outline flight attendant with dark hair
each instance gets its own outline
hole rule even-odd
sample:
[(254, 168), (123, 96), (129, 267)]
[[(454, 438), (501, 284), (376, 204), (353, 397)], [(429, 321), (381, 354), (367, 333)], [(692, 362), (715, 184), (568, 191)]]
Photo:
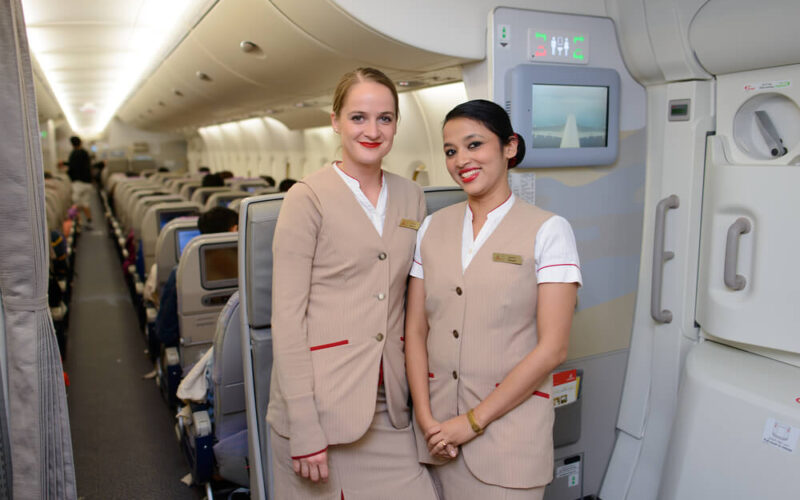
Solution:
[(322, 168), (291, 187), (283, 202), (274, 237), (273, 303), (272, 312), (274, 365), (267, 419), (271, 427), (275, 496), (280, 499), (435, 499), (435, 490), (427, 469), (419, 464), (410, 416), (403, 350), (404, 308), (407, 277), (411, 266), (417, 230), (425, 214), (425, 200), (419, 185), (382, 170), (381, 161), (392, 148), (398, 116), (398, 98), (393, 82), (377, 69), (361, 68), (343, 76), (335, 92), (331, 125), (341, 138), (342, 160)]
[(406, 355), (408, 378), (413, 398), (420, 462), (432, 464), (446, 499), (542, 499), (545, 485), (552, 479), (553, 457), (552, 429), (554, 414), (550, 396), (553, 370), (566, 359), (570, 327), (581, 276), (574, 237), (568, 221), (520, 200), (511, 193), (506, 172), (524, 158), (524, 140), (513, 132), (506, 112), (493, 102), (478, 100), (459, 105), (446, 116), (443, 132), (446, 163), (450, 175), (467, 192), (468, 201), (442, 209), (426, 219), (420, 229), (408, 294), (406, 329)]

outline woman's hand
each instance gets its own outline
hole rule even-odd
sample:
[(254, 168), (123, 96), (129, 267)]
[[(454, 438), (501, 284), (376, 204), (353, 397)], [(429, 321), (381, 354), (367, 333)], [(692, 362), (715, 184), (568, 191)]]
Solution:
[(458, 416), (443, 422), (427, 431), (425, 435), (430, 455), (440, 458), (451, 459), (456, 457), (458, 452), (457, 448), (472, 439), (476, 436), (465, 414)]
[(323, 451), (320, 453), (304, 458), (292, 460), (294, 470), (295, 474), (308, 479), (315, 483), (320, 481), (325, 482), (328, 480), (329, 474), (327, 462), (327, 452)]

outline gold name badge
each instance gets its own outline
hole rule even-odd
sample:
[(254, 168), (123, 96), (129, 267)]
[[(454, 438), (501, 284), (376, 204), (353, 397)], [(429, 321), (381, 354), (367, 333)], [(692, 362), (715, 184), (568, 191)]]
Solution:
[(421, 224), (418, 222), (414, 220), (407, 219), (403, 218), (405, 219), (401, 219), (399, 226), (405, 228), (411, 229), (415, 231), (419, 229)]
[(493, 253), (492, 257), (494, 262), (498, 262), (518, 265), (522, 265), (523, 261), (522, 257), (519, 255), (510, 254), (502, 253)]

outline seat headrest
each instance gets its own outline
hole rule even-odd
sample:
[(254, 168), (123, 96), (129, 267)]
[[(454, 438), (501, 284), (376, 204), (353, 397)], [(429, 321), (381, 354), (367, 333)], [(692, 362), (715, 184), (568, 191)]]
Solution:
[(274, 232), (284, 194), (274, 194), (247, 198), (241, 202), (239, 227), (240, 235), (239, 249), (240, 253), (240, 266), (243, 270), (239, 277), (239, 286), (244, 296), (242, 300), (250, 327), (255, 328), (267, 328), (271, 323), (271, 301), (273, 254), (272, 247)]
[(456, 186), (448, 187), (438, 187), (427, 187), (423, 188), (426, 201), (428, 215), (433, 213), (444, 207), (466, 200), (466, 193), (460, 188)]

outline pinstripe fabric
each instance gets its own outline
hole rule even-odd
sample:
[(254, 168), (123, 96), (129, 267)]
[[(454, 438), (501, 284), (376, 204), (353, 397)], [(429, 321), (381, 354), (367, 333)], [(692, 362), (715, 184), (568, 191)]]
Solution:
[(328, 450), (329, 480), (325, 483), (314, 483), (295, 474), (288, 458), (289, 441), (272, 431), (274, 486), (275, 497), (281, 500), (296, 500), (323, 499), (340, 500), (342, 493), (346, 500), (436, 500), (436, 494), (433, 482), (427, 469), (415, 460), (416, 446), (411, 428), (398, 429), (393, 426), (389, 418), (383, 390), (378, 390), (376, 410), (369, 428), (365, 435), (353, 443), (331, 446)]
[[(464, 203), (445, 208), (433, 216), (420, 248), (425, 268), (425, 304), (429, 326), (428, 345), (431, 405), (434, 418), (440, 421), (465, 413), (487, 397), (499, 382), (535, 347), (537, 342), (536, 319), (537, 284), (534, 265), (534, 242), (539, 226), (553, 214), (518, 200), (463, 273), (460, 258)], [(530, 488), (546, 485), (552, 478), (553, 452), (552, 432), (553, 408), (550, 398), (534, 396), (488, 426), (483, 434), (462, 446), (461, 452), (470, 471), (483, 482), (513, 488)], [(494, 261), (494, 253), (511, 254), (522, 257), (522, 265)], [(418, 452), (422, 462), (433, 463), (423, 440), (418, 430)], [(552, 382), (549, 378), (537, 391), (550, 395)]]
[(275, 361), (267, 419), (278, 434), (289, 438), (292, 457), (316, 453), (329, 445), (354, 442), (364, 435), (374, 418), (380, 363), (382, 358), (388, 416), (394, 427), (403, 428), (409, 424), (408, 394), (401, 337), (403, 333), (406, 278), (411, 265), (416, 231), (398, 226), (403, 218), (421, 221), (426, 211), (422, 190), (415, 184), (389, 173), (384, 174), (388, 189), (388, 201), (383, 236), (379, 236), (352, 193), (330, 165), (294, 185), (284, 199), (275, 232), (273, 250), (274, 255), (272, 320)]

